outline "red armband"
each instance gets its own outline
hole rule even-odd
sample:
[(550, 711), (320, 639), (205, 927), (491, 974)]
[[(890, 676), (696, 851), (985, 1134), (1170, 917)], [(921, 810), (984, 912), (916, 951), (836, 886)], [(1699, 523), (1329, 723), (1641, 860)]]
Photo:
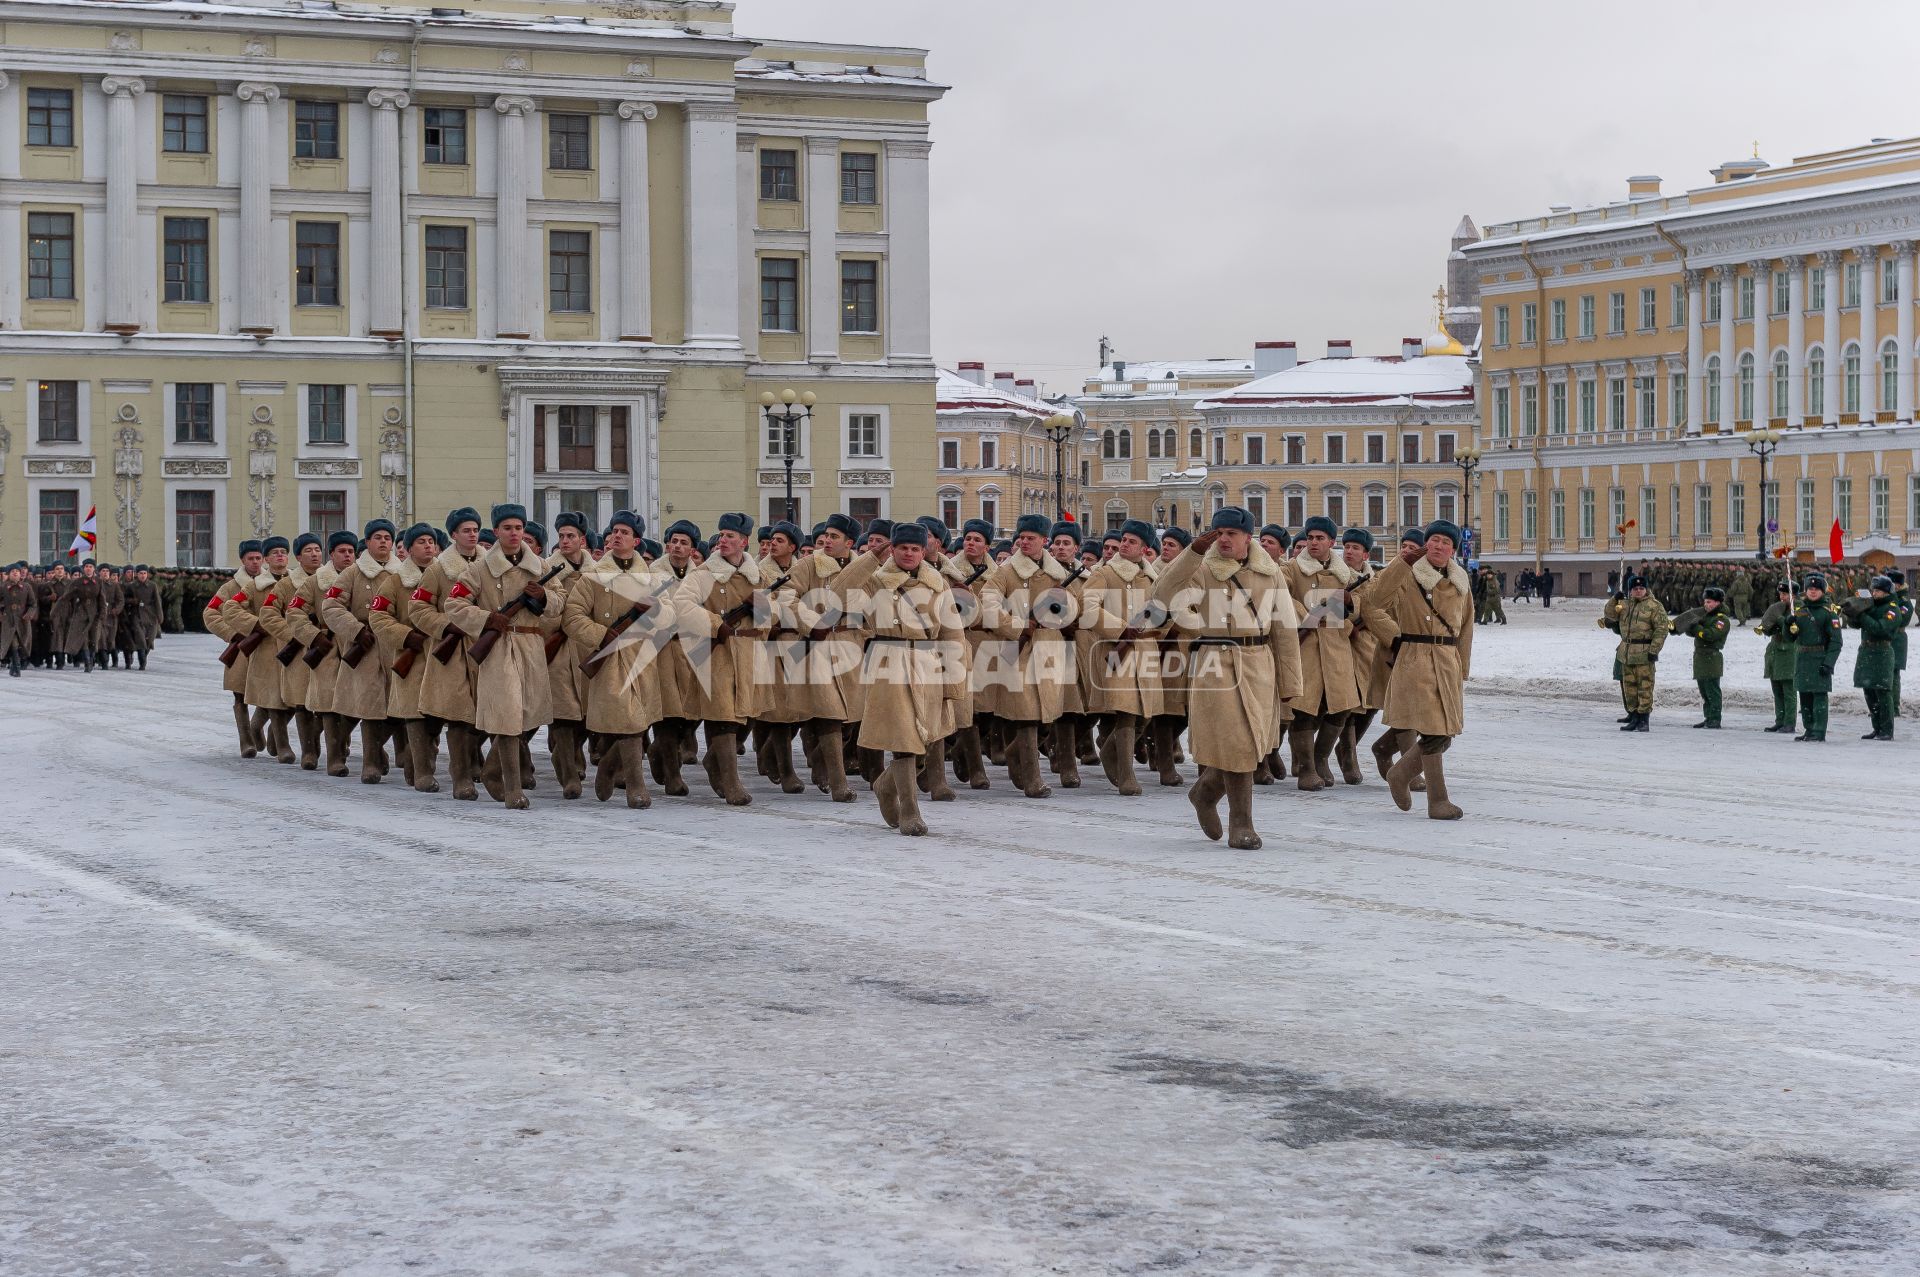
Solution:
[(271, 607), (277, 602), (277, 594), (270, 592), (263, 601), (262, 607)]
[(295, 610), (302, 609), (306, 606), (306, 602), (303, 597), (296, 595), (291, 601), (289, 605), (289, 610)]
[(248, 597), (244, 591), (238, 591), (227, 601), (230, 602), (244, 604), (248, 601)]
[(463, 599), (472, 598), (473, 592), (462, 582), (454, 585), (449, 592), (449, 599), (458, 598)]
[(376, 595), (368, 604), (369, 610), (373, 611), (386, 612), (393, 604), (384, 596)]
[(224, 601), (217, 596), (211, 598), (206, 606), (206, 610), (211, 611), (216, 611), (222, 606)]
[(410, 597), (413, 602), (430, 603), (433, 601), (433, 592), (425, 587), (415, 588)]
[(328, 589), (325, 597), (328, 599), (334, 599), (339, 597), (345, 592), (341, 587), (335, 586)]

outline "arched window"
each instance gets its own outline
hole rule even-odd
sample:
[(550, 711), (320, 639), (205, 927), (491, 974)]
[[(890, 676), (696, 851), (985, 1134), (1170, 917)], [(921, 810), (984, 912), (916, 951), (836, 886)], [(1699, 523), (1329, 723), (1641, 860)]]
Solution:
[(1743, 420), (1752, 420), (1755, 416), (1754, 378), (1755, 368), (1754, 356), (1750, 351), (1740, 356), (1738, 367), (1737, 418)]
[(1721, 390), (1721, 370), (1719, 357), (1715, 355), (1709, 357), (1706, 362), (1706, 409), (1705, 420), (1717, 422), (1720, 418)]
[(1204, 456), (1203, 443), (1203, 432), (1198, 428), (1194, 428), (1189, 431), (1188, 444), (1188, 456), (1192, 459), (1200, 459)]
[(1262, 486), (1254, 485), (1243, 488), (1241, 505), (1250, 512), (1257, 527), (1267, 522), (1267, 490)]
[(1786, 417), (1790, 411), (1790, 360), (1786, 351), (1775, 352), (1772, 362), (1772, 390), (1770, 406), (1772, 417)]
[(1843, 378), (1842, 397), (1842, 412), (1856, 414), (1860, 411), (1861, 395), (1861, 352), (1857, 343), (1851, 343), (1844, 348), (1842, 374)]
[(1101, 454), (1104, 461), (1116, 458), (1116, 434), (1113, 429), (1109, 428), (1102, 432)]
[(1132, 436), (1130, 428), (1122, 427), (1117, 431), (1117, 458), (1122, 459), (1130, 459), (1132, 455)]
[(1894, 409), (1898, 405), (1899, 349), (1896, 341), (1890, 340), (1882, 345), (1880, 357), (1880, 371), (1881, 383), (1879, 408), (1884, 411)]
[(1150, 428), (1147, 433), (1147, 442), (1148, 448), (1147, 455), (1148, 459), (1159, 459), (1161, 455), (1161, 438), (1159, 430)]
[(1808, 354), (1806, 366), (1806, 414), (1811, 417), (1822, 417), (1825, 411), (1825, 384), (1826, 358), (1823, 349), (1815, 346)]

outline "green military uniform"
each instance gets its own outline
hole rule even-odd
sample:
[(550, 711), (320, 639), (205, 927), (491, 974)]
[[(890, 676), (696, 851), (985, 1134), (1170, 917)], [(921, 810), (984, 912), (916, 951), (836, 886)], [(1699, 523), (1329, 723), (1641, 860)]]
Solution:
[(1646, 583), (1638, 577), (1629, 580), (1628, 597), (1622, 601), (1616, 618), (1610, 622), (1604, 615), (1600, 623), (1621, 635), (1616, 655), (1622, 669), (1623, 696), (1630, 720), (1621, 727), (1626, 731), (1648, 731), (1654, 696), (1654, 668), (1671, 628), (1667, 612), (1649, 592), (1638, 598), (1633, 597), (1633, 588), (1644, 588)]
[(1727, 592), (1727, 602), (1734, 623), (1744, 625), (1752, 618), (1753, 582), (1749, 573), (1743, 568), (1738, 568), (1735, 572)]
[(1771, 733), (1793, 733), (1797, 716), (1794, 694), (1794, 679), (1796, 663), (1796, 645), (1787, 628), (1793, 611), (1791, 593), (1783, 588), (1779, 593), (1784, 596), (1767, 609), (1758, 626), (1758, 632), (1769, 639), (1763, 659), (1763, 669), (1774, 693), (1775, 725), (1764, 730)]
[[(1616, 593), (1604, 604), (1600, 622), (1600, 626), (1618, 633), (1620, 615), (1624, 612), (1626, 599), (1624, 594)], [(1617, 721), (1623, 724), (1634, 722), (1635, 716), (1630, 704), (1627, 700), (1622, 661), (1616, 649), (1611, 676), (1620, 687), (1625, 714)]]
[(1855, 663), (1853, 685), (1863, 691), (1871, 721), (1871, 729), (1862, 739), (1893, 740), (1893, 697), (1897, 674), (1894, 641), (1904, 622), (1904, 610), (1892, 596), (1892, 582), (1884, 577), (1875, 577), (1872, 583), (1873, 597), (1865, 606), (1850, 610), (1849, 623), (1862, 631), (1861, 648)]
[(1902, 675), (1907, 665), (1908, 645), (1907, 628), (1912, 625), (1915, 613), (1915, 604), (1907, 586), (1905, 575), (1897, 570), (1888, 574), (1894, 585), (1893, 600), (1901, 610), (1899, 627), (1894, 637), (1895, 672), (1891, 696), (1893, 716), (1897, 718), (1901, 715)]
[[(1794, 739), (1800, 741), (1824, 742), (1833, 672), (1844, 646), (1844, 618), (1827, 602), (1824, 577), (1809, 575), (1803, 587), (1809, 597), (1792, 614), (1786, 627), (1796, 646), (1795, 683), (1804, 731)], [(1810, 597), (1817, 590), (1820, 598)]]
[(1720, 682), (1724, 672), (1723, 650), (1732, 628), (1732, 621), (1726, 610), (1718, 606), (1724, 593), (1715, 586), (1705, 590), (1705, 599), (1717, 606), (1702, 606), (1689, 610), (1672, 621), (1672, 631), (1694, 639), (1693, 675), (1702, 696), (1703, 718), (1696, 728), (1720, 729), (1721, 725), (1722, 701)]

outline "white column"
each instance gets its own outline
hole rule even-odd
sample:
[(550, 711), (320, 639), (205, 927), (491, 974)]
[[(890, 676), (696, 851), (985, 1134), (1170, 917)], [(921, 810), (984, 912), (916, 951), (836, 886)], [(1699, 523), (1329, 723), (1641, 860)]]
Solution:
[(604, 474), (611, 472), (612, 464), (612, 413), (610, 407), (595, 407), (595, 471)]
[(540, 461), (536, 469), (542, 472), (551, 473), (559, 470), (558, 449), (558, 407), (550, 404), (543, 413), (543, 427), (540, 442)]
[(245, 81), (237, 86), (234, 94), (240, 105), (239, 307), (239, 331), (258, 336), (270, 334), (275, 327), (274, 283), (279, 255), (273, 251), (271, 203), (273, 154), (271, 106), (282, 95), (275, 85)]
[(742, 347), (751, 362), (759, 359), (760, 320), (758, 303), (759, 271), (757, 255), (758, 205), (758, 134), (741, 132), (736, 135), (736, 186), (739, 275), (738, 286), (739, 323)]
[(1824, 274), (1823, 339), (1825, 359), (1823, 426), (1838, 426), (1840, 416), (1842, 359), (1840, 347), (1840, 300), (1844, 282), (1842, 253), (1838, 250), (1824, 250), (1818, 255)]
[(400, 130), (401, 114), (411, 102), (406, 92), (377, 89), (369, 92), (366, 99), (373, 113), (370, 184), (372, 241), (370, 295), (370, 334), (396, 341), (403, 335), (402, 283), (403, 279), (401, 165)]
[(526, 300), (526, 279), (531, 273), (525, 256), (528, 242), (528, 193), (534, 177), (527, 160), (527, 120), (536, 110), (534, 99), (523, 96), (502, 96), (495, 99), (493, 108), (501, 118), (497, 122), (495, 273), (495, 327), (497, 336), (524, 338), (532, 335)]
[(1898, 291), (1897, 315), (1898, 367), (1896, 416), (1900, 424), (1910, 424), (1914, 417), (1914, 281), (1915, 255), (1913, 241), (1898, 241), (1894, 245)]
[[(1688, 345), (1687, 350), (1687, 395), (1685, 433), (1692, 435), (1702, 434), (1705, 417), (1704, 376), (1705, 372), (1704, 329), (1705, 318), (1703, 272), (1689, 269), (1684, 275), (1687, 292)], [(1540, 411), (1545, 412), (1545, 389), (1543, 385)], [(1543, 419), (1541, 426), (1543, 433), (1545, 424)]]
[(807, 141), (806, 176), (807, 189), (806, 212), (809, 240), (807, 272), (809, 295), (808, 341), (810, 361), (819, 364), (837, 363), (840, 355), (840, 271), (837, 248), (840, 206), (840, 142), (833, 137), (809, 137)]
[(1771, 264), (1763, 259), (1749, 263), (1753, 278), (1754, 302), (1752, 340), (1753, 345), (1752, 422), (1755, 428), (1766, 424), (1770, 415), (1770, 348)]
[(1720, 294), (1720, 322), (1719, 345), (1720, 389), (1718, 429), (1723, 434), (1733, 434), (1737, 409), (1735, 369), (1737, 346), (1735, 331), (1737, 308), (1737, 267), (1732, 264), (1721, 264), (1715, 268)]
[(1859, 340), (1861, 347), (1861, 388), (1859, 422), (1872, 425), (1879, 409), (1879, 345), (1877, 308), (1879, 295), (1877, 246), (1863, 246), (1858, 249), (1862, 279), (1861, 301), (1859, 321)]
[(738, 288), (738, 256), (735, 145), (737, 109), (733, 101), (686, 103), (687, 135), (687, 300), (686, 345), (739, 348)]
[(649, 122), (658, 117), (658, 108), (650, 102), (628, 101), (618, 104), (620, 142), (619, 157), (620, 250), (619, 254), (621, 341), (652, 342), (650, 221), (649, 198)]
[(105, 328), (117, 332), (138, 332), (140, 325), (140, 255), (138, 251), (137, 188), (138, 131), (135, 99), (147, 89), (143, 80), (121, 76), (105, 76), (100, 85), (106, 97), (106, 144), (107, 148), (105, 246)]
[(1782, 266), (1788, 273), (1789, 286), (1788, 317), (1789, 395), (1786, 410), (1788, 428), (1800, 428), (1804, 423), (1806, 346), (1804, 304), (1805, 258), (1793, 254), (1783, 259)]
[(886, 145), (886, 203), (888, 223), (888, 256), (884, 267), (888, 302), (884, 321), (888, 335), (887, 350), (891, 361), (931, 362), (930, 143), (925, 141), (889, 141)]

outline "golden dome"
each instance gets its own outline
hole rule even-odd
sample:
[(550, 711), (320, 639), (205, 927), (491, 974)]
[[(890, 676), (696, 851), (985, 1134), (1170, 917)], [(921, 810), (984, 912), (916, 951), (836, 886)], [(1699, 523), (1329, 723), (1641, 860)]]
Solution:
[(1429, 335), (1423, 342), (1424, 353), (1428, 355), (1464, 356), (1469, 353), (1458, 341), (1443, 329)]

